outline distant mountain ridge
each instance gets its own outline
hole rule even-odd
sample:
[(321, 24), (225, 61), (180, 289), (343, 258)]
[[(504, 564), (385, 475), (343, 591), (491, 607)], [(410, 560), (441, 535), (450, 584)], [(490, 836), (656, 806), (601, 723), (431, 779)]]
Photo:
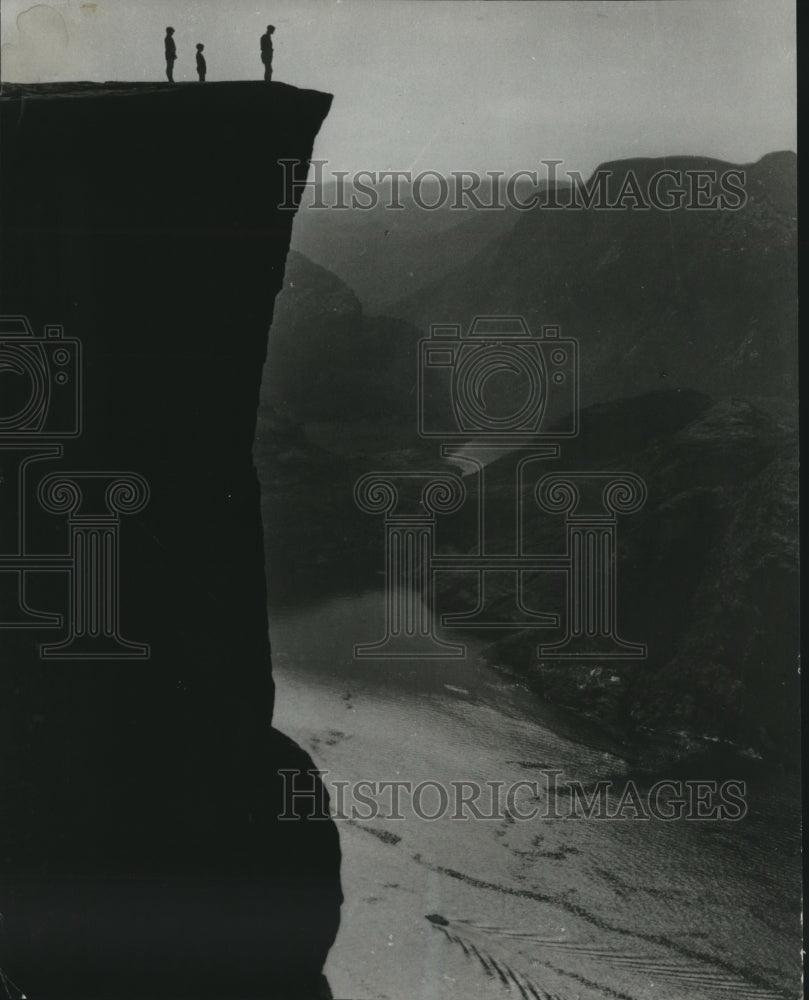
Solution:
[[(399, 256), (432, 242), (449, 272), (418, 292), (391, 305), (391, 315), (369, 315), (367, 301), (334, 272), (291, 250), (275, 315), (264, 381), (270, 404), (295, 420), (336, 424), (362, 419), (416, 433), (417, 342), (429, 334), (430, 322), (457, 322), (467, 326), (476, 314), (523, 314), (535, 335), (546, 322), (560, 324), (563, 335), (579, 340), (581, 405), (675, 388), (694, 389), (716, 398), (739, 396), (779, 410), (795, 406), (797, 378), (796, 159), (793, 153), (773, 153), (744, 168), (706, 158), (675, 157), (607, 162), (600, 167), (617, 186), (631, 170), (642, 184), (659, 170), (744, 170), (748, 203), (741, 210), (670, 211), (535, 210), (521, 213), (501, 236), (485, 230), (466, 249), (469, 263), (447, 262), (437, 233), (456, 240), (460, 228), (423, 212), (392, 212), (401, 237), (399, 251), (391, 256), (371, 243), (373, 266), (368, 275), (399, 269)], [(308, 214), (310, 221), (355, 215), (355, 236), (381, 224), (367, 214), (324, 210)], [(509, 385), (490, 383), (486, 391), (509, 393)]]
[(744, 170), (747, 203), (739, 210), (549, 210), (540, 208), (520, 213), (514, 228), (478, 252), (475, 258), (413, 295), (388, 304), (387, 311), (424, 329), (434, 322), (458, 322), (466, 326), (479, 314), (522, 314), (534, 330), (544, 323), (560, 323), (564, 334), (580, 339), (582, 359), (582, 397), (585, 404), (662, 388), (688, 387), (718, 395), (794, 398), (797, 384), (796, 157), (791, 152), (766, 155), (755, 164), (741, 166), (697, 157), (625, 160), (601, 164), (617, 187), (630, 171), (643, 181), (652, 172), (665, 169)]
[[(453, 267), (468, 261), (484, 246), (510, 230), (516, 223), (519, 212), (513, 209), (501, 211), (454, 210), (446, 203), (435, 210), (423, 210), (413, 200), (412, 194), (403, 185), (399, 194), (400, 209), (390, 207), (390, 186), (378, 185), (379, 204), (372, 208), (340, 208), (332, 206), (350, 203), (356, 193), (350, 184), (338, 191), (332, 183), (320, 191), (325, 208), (312, 208), (313, 194), (309, 191), (296, 219), (292, 247), (318, 264), (327, 266), (356, 292), (368, 310), (379, 313), (385, 303), (417, 291), (451, 271)], [(367, 204), (369, 199), (358, 194), (359, 204)]]

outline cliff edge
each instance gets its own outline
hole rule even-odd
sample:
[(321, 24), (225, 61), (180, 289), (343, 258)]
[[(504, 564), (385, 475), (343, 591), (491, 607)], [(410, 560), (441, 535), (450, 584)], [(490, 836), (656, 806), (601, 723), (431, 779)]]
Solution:
[(338, 840), (333, 823), (277, 822), (287, 793), (278, 769), (313, 767), (306, 753), (270, 727), (273, 701), (259, 492), (252, 457), (257, 405), (275, 294), (280, 290), (298, 191), (287, 184), (291, 169), (302, 179), (332, 96), (276, 84), (241, 82), (200, 86), (126, 85), (3, 86), (0, 107), (0, 314), (0, 498), (5, 515), (0, 533), (0, 778), (3, 969), (29, 996), (220, 996), (265, 996), (268, 982), (314, 983), (336, 932), (340, 900)]

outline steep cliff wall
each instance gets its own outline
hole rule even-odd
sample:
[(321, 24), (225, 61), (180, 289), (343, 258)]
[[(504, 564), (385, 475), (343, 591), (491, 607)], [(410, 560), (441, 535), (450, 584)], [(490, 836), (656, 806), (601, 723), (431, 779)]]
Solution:
[[(184, 86), (5, 87), (0, 102), (0, 314), (27, 315), (36, 339), (47, 324), (63, 324), (67, 354), (57, 355), (57, 340), (30, 349), (11, 323), (0, 330), (0, 450), (3, 527), (0, 537), (0, 622), (31, 626), (31, 612), (63, 616), (61, 627), (0, 628), (0, 714), (4, 967), (30, 995), (84, 995), (120, 988), (120, 970), (141, 969), (151, 995), (164, 988), (216, 996), (218, 976), (247, 991), (281, 968), (318, 969), (337, 927), (339, 850), (333, 824), (278, 824), (278, 767), (307, 767), (308, 757), (271, 729), (272, 689), (259, 495), (251, 455), (260, 383), (275, 296), (281, 285), (294, 212), (278, 209), (285, 198), (283, 159), (306, 162), (332, 97), (276, 84), (237, 83)], [(67, 565), (90, 516), (103, 515), (97, 539), (118, 531), (120, 593), (95, 575), (109, 596), (70, 587)], [(44, 377), (44, 404), (25, 422), (27, 359)], [(130, 494), (104, 495), (112, 472), (141, 476)], [(41, 649), (69, 637), (70, 629), (83, 631), (67, 660)], [(92, 604), (119, 609), (117, 627), (87, 618)], [(105, 629), (149, 648), (129, 650), (103, 646)], [(73, 401), (81, 411), (80, 433), (66, 437), (74, 422)], [(74, 484), (69, 487), (43, 479), (57, 473)], [(103, 561), (103, 539), (86, 557)], [(31, 554), (39, 554), (45, 571), (32, 572)], [(279, 903), (279, 871), (288, 887)]]

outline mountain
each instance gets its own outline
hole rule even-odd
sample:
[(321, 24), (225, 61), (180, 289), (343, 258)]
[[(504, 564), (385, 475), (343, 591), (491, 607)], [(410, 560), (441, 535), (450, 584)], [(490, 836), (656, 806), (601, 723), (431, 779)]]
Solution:
[(796, 156), (780, 151), (743, 166), (702, 158), (631, 159), (602, 164), (591, 179), (604, 172), (611, 196), (633, 174), (643, 192), (658, 171), (714, 171), (719, 178), (729, 171), (743, 171), (746, 202), (742, 207), (662, 210), (585, 208), (556, 210), (539, 206), (520, 214), (515, 227), (427, 287), (386, 305), (385, 310), (425, 329), (431, 322), (458, 322), (467, 327), (476, 314), (523, 315), (534, 332), (545, 323), (561, 324), (563, 334), (580, 340), (583, 403), (626, 397), (662, 388), (690, 387), (716, 396), (739, 395), (749, 398), (794, 399), (796, 391)]
[[(582, 394), (579, 435), (563, 443), (558, 467), (567, 471), (632, 470), (649, 488), (645, 507), (619, 523), (619, 632), (649, 646), (644, 663), (540, 661), (536, 646), (558, 636), (517, 629), (489, 635), (488, 659), (524, 678), (548, 699), (588, 714), (623, 735), (662, 730), (727, 739), (785, 761), (793, 751), (797, 674), (796, 306), (795, 156), (778, 152), (744, 167), (696, 157), (621, 161), (602, 165), (611, 198), (631, 176), (643, 192), (658, 171), (744, 171), (746, 203), (736, 209), (619, 210), (538, 208), (524, 212), (496, 238), (487, 230), (470, 255), (417, 292), (387, 304), (385, 314), (368, 316), (366, 300), (341, 276), (292, 251), (276, 307), (259, 420), (268, 423), (267, 447), (257, 454), (269, 517), (268, 555), (297, 594), (314, 593), (324, 580), (336, 588), (379, 586), (380, 544), (350, 496), (355, 479), (372, 469), (433, 468), (437, 447), (417, 436), (417, 344), (433, 320), (469, 324), (476, 314), (522, 314), (535, 334), (542, 324), (557, 323), (580, 344)], [(488, 466), (487, 537), (493, 551), (509, 552), (513, 543), (514, 466), (525, 452), (511, 452)], [(545, 554), (564, 545), (563, 519), (542, 517), (526, 491), (525, 550)], [(475, 487), (469, 479), (469, 505), (441, 524), (441, 551), (473, 552)], [(442, 611), (462, 611), (476, 606), (474, 574), (442, 574), (438, 582)], [(550, 611), (563, 609), (557, 574), (533, 574), (529, 589), (530, 605)], [(459, 235), (422, 212), (407, 216), (407, 246)], [(516, 384), (499, 373), (486, 382), (486, 401), (511, 413)], [(389, 282), (391, 262), (380, 248), (372, 264)], [(506, 614), (511, 594), (489, 594)], [(372, 224), (364, 217), (355, 221), (356, 233)], [(571, 191), (555, 190), (563, 204)]]
[[(418, 331), (401, 319), (367, 316), (356, 294), (332, 272), (314, 263), (298, 252), (289, 251), (283, 286), (276, 303), (262, 390), (262, 403), (293, 421), (306, 425), (314, 440), (321, 436), (338, 447), (345, 428), (351, 431), (350, 447), (360, 450), (390, 450), (400, 438), (413, 443), (416, 432), (414, 397)], [(367, 448), (360, 443), (368, 436)]]
[(378, 552), (377, 538), (369, 538), (367, 518), (359, 512), (353, 498), (353, 483), (370, 468), (396, 467), (413, 461), (412, 451), (418, 448), (414, 401), (417, 331), (401, 320), (367, 316), (355, 292), (333, 273), (292, 249), (288, 254), (282, 288), (276, 300), (259, 404), (254, 455), (261, 486), (269, 600), (302, 604), (320, 598), (325, 590), (339, 592), (376, 583), (375, 566), (369, 561)]
[[(564, 633), (552, 629), (515, 631), (493, 640), (487, 657), (527, 677), (547, 699), (587, 712), (625, 736), (646, 727), (673, 732), (685, 731), (728, 740), (786, 759), (797, 751), (798, 656), (797, 441), (792, 427), (742, 399), (714, 401), (697, 392), (680, 390), (604, 404), (583, 410), (581, 438), (563, 447), (563, 471), (631, 470), (645, 481), (649, 495), (641, 511), (618, 520), (618, 631), (624, 638), (648, 644), (645, 661), (556, 661), (538, 656), (538, 642), (552, 643)], [(491, 504), (505, 513), (502, 522), (490, 522), (492, 551), (506, 551), (513, 538), (513, 458), (489, 468)], [(564, 547), (562, 520), (540, 513), (528, 489), (523, 496), (526, 552), (560, 551)], [(555, 574), (536, 574), (527, 591), (529, 606), (552, 610), (561, 609)], [(464, 596), (457, 578), (444, 584), (454, 603)], [(500, 605), (510, 607), (510, 593), (503, 591)]]
[[(348, 185), (338, 193), (333, 185), (324, 185), (321, 200), (328, 208), (314, 208), (314, 196), (307, 191), (295, 223), (292, 247), (317, 263), (325, 266), (353, 288), (369, 311), (384, 312), (384, 304), (419, 290), (450, 272), (452, 268), (469, 262), (480, 250), (511, 230), (518, 220), (519, 212), (514, 209), (484, 211), (452, 209), (453, 200), (448, 198), (433, 211), (419, 207), (408, 189), (401, 185), (397, 201), (401, 209), (388, 208), (392, 200), (390, 185), (379, 185), (373, 189), (378, 200), (372, 208), (341, 209), (333, 206), (350, 203), (354, 196), (360, 205), (369, 204), (370, 198)], [(480, 195), (485, 204), (491, 200), (490, 196)], [(422, 202), (431, 203), (425, 191)]]

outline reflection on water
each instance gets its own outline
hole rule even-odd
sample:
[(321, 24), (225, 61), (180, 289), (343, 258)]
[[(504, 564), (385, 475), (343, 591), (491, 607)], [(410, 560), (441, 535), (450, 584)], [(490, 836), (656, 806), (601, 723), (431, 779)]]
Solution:
[[(788, 799), (783, 787), (760, 781), (748, 785), (749, 815), (741, 822), (515, 820), (512, 816), (460, 821), (447, 814), (428, 822), (406, 807), (399, 821), (384, 810), (367, 821), (340, 822), (346, 900), (341, 931), (326, 967), (335, 996), (466, 998), (471, 997), (616, 997), (631, 998), (792, 997), (798, 995), (798, 813), (784, 814)], [(479, 639), (469, 641), (465, 660), (355, 660), (353, 645), (378, 640), (384, 631), (384, 597), (369, 591), (303, 609), (271, 608), (271, 632), (277, 687), (276, 725), (309, 749), (328, 781), (480, 782), (536, 780), (543, 769), (560, 768), (566, 780), (623, 782), (631, 772), (623, 751), (584, 722), (550, 708), (524, 688), (484, 666)]]

